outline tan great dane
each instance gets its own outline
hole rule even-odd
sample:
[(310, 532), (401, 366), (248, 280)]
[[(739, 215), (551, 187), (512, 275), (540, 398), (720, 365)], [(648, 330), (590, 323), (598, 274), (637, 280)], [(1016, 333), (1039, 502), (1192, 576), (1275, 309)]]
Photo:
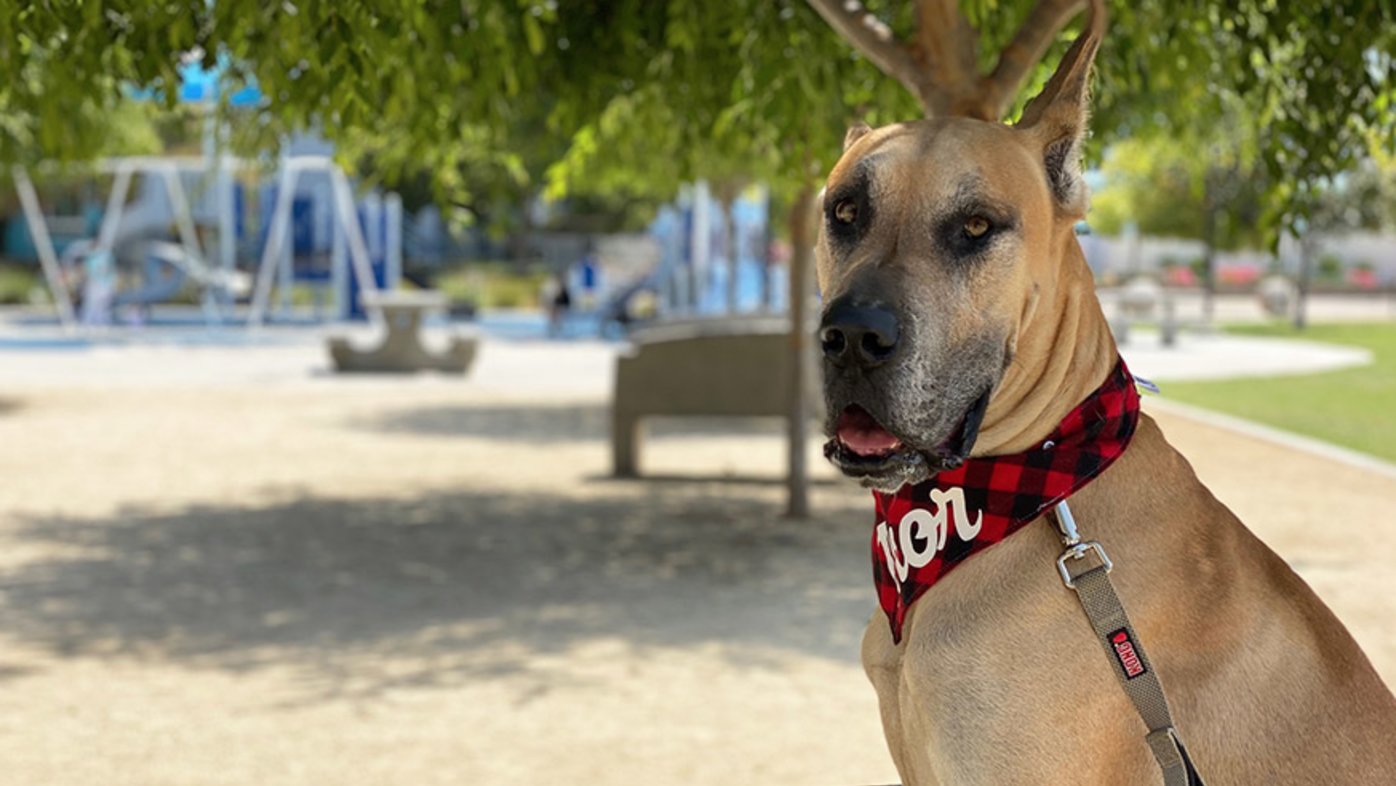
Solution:
[[(1077, 166), (1086, 120), (1088, 74), (1104, 28), (1104, 13), (1095, 0), (1087, 27), (1016, 127), (957, 116), (849, 132), (843, 157), (827, 179), (817, 272), (827, 311), (851, 322), (852, 361), (825, 363), (831, 460), (868, 487), (888, 491), (923, 480), (965, 457), (1016, 453), (1037, 444), (1110, 373), (1118, 355), (1073, 229), (1088, 201)], [(1149, 417), (1143, 416), (1125, 454), (1069, 501), (1083, 532), (1104, 544), (1117, 566), (1111, 577), (1168, 693), (1177, 727), (1206, 784), (1396, 784), (1396, 701), (1342, 624), (1300, 578), (1205, 488)], [(1145, 731), (1072, 593), (1064, 588), (1052, 562), (1062, 548), (1051, 524), (1037, 522), (973, 557), (915, 601), (898, 644), (877, 613), (865, 633), (862, 661), (877, 691), (886, 738), (902, 779), (909, 784), (1157, 784), (1161, 773), (1142, 737)], [(846, 413), (856, 408), (876, 422), (853, 440), (844, 432)], [(976, 434), (964, 435), (967, 412), (983, 418)]]

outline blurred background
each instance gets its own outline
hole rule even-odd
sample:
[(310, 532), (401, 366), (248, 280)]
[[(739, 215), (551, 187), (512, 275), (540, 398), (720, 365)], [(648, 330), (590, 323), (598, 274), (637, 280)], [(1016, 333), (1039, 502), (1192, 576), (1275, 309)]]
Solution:
[[(820, 305), (811, 272), (815, 197), (849, 127), (947, 114), (963, 96), (989, 97), (1010, 122), (1042, 85), (1079, 27), (1080, 0), (456, 0), (8, 2), (0, 13), (0, 612), (0, 782), (136, 784), (889, 782), (896, 779), (857, 652), (874, 604), (868, 554), (870, 500), (824, 464), (812, 326)], [(1210, 486), (1338, 611), (1389, 682), (1396, 678), (1396, 528), (1396, 12), (1386, 0), (1187, 2), (1110, 2), (1112, 27), (1099, 57), (1087, 164), (1093, 210), (1077, 231), (1123, 355), (1163, 390), (1145, 405)]]

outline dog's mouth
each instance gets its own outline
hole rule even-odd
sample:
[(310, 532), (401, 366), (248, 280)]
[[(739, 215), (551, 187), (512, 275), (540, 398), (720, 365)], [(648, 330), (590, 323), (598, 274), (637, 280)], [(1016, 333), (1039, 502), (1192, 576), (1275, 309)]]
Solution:
[(860, 405), (852, 403), (843, 409), (834, 425), (833, 435), (823, 448), (827, 459), (848, 476), (857, 478), (866, 486), (885, 488), (960, 466), (968, 456), (977, 438), (992, 388), (984, 391), (970, 406), (949, 435), (931, 449), (918, 449), (882, 425), (876, 418)]

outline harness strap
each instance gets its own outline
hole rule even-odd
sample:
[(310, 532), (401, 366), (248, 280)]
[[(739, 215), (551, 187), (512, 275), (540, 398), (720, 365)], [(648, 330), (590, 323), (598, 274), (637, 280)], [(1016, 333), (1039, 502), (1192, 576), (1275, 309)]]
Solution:
[(1065, 586), (1074, 590), (1091, 625), (1105, 649), (1123, 689), (1149, 730), (1145, 740), (1162, 771), (1165, 786), (1203, 786), (1176, 730), (1160, 679), (1146, 655), (1143, 647), (1108, 576), (1113, 565), (1098, 542), (1082, 542), (1068, 504), (1063, 500), (1055, 508), (1055, 519), (1067, 550), (1056, 561)]

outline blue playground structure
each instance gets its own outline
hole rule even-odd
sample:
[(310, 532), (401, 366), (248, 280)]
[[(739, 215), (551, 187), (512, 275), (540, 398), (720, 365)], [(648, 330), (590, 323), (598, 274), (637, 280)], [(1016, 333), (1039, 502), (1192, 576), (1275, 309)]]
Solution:
[[(96, 175), (112, 178), (105, 209), (89, 197), (78, 216), (47, 215), (27, 171), (19, 167), (12, 172), (25, 222), (10, 222), (4, 238), (7, 257), (39, 261), (61, 323), (66, 327), (109, 325), (150, 319), (152, 307), (194, 290), (210, 325), (228, 321), (238, 302), (250, 299), (248, 324), (293, 317), (291, 290), (298, 283), (314, 292), (314, 319), (364, 319), (363, 296), (396, 287), (401, 272), (402, 210), (396, 195), (370, 192), (356, 205), (346, 177), (321, 148), (306, 156), (296, 148), (318, 147), (312, 136), (288, 139), (275, 184), (258, 184), (255, 169), (217, 151), (215, 121), (210, 113), (202, 157), (121, 158), (99, 162)], [(219, 99), (234, 107), (256, 106), (266, 100), (254, 83), (224, 96), (226, 57), (207, 70), (194, 60), (180, 66), (179, 102), (210, 109)], [(135, 100), (160, 100), (155, 90), (129, 90)]]
[[(285, 158), (277, 183), (259, 186), (250, 168), (231, 158), (123, 158), (100, 162), (97, 174), (112, 177), (105, 211), (89, 199), (81, 217), (45, 215), (37, 191), (22, 168), (14, 172), (25, 221), (9, 223), (4, 242), (10, 257), (39, 261), (62, 324), (96, 326), (149, 321), (153, 307), (194, 291), (210, 325), (231, 321), (237, 303), (251, 299), (249, 322), (303, 318), (291, 309), (291, 288), (296, 284), (309, 288), (315, 300), (311, 319), (364, 319), (361, 293), (396, 288), (401, 273), (402, 207), (396, 195), (371, 192), (355, 205), (345, 174), (325, 156), (296, 156)], [(253, 289), (252, 259), (260, 259), (258, 287)], [(272, 304), (273, 283), (280, 300)]]
[[(769, 200), (764, 188), (751, 188), (732, 203), (730, 213), (724, 213), (721, 203), (713, 198), (706, 184), (700, 181), (684, 189), (674, 204), (662, 208), (648, 231), (660, 246), (661, 258), (655, 275), (664, 313), (697, 316), (783, 309), (786, 301), (784, 276), (772, 276), (766, 257), (768, 252)], [(734, 234), (735, 259), (726, 258), (728, 232)]]

